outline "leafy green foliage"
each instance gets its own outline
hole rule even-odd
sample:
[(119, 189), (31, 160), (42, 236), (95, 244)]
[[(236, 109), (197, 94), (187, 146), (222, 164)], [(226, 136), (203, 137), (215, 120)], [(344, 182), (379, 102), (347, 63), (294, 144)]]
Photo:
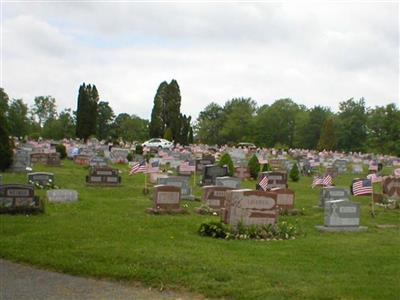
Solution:
[(22, 99), (14, 99), (11, 103), (9, 107), (7, 117), (7, 121), (9, 129), (11, 135), (19, 138), (24, 137), (28, 134), (29, 130), (29, 120), (27, 115), (28, 111), (28, 107), (23, 101)]
[(258, 174), (260, 171), (260, 165), (258, 159), (256, 155), (253, 155), (249, 161), (248, 164), (249, 169), (250, 173), (250, 175), (253, 179), (257, 179), (258, 175)]
[(254, 225), (246, 226), (242, 224), (244, 223), (239, 223), (237, 227), (232, 227), (220, 222), (212, 221), (207, 222), (203, 222), (200, 227), (198, 231), (201, 236), (207, 236), (215, 238), (228, 239), (239, 239), (243, 240), (250, 239), (264, 240), (277, 239), (293, 239), (299, 234), (299, 230), (297, 226), (289, 223), (285, 221), (279, 222), (274, 225), (269, 224), (267, 225)]
[(112, 123), (115, 117), (114, 113), (108, 102), (101, 101), (98, 103), (97, 112), (97, 135), (98, 139), (103, 140), (104, 140), (111, 136), (112, 132)]
[(6, 112), (8, 108), (8, 95), (0, 88), (0, 171), (3, 171), (9, 168), (12, 163), (13, 156), (12, 147), (12, 142), (9, 137), (8, 126), (6, 116)]
[(298, 163), (294, 163), (290, 171), (289, 177), (290, 177), (292, 181), (297, 182), (299, 179), (299, 170), (297, 164)]
[(226, 165), (228, 168), (228, 176), (233, 176), (235, 170), (234, 169), (234, 165), (230, 155), (228, 153), (224, 153), (221, 157), (218, 163), (218, 165), (222, 167)]
[(143, 146), (141, 144), (137, 144), (139, 145), (136, 145), (135, 149), (135, 153), (139, 155), (142, 155), (143, 153)]
[(169, 141), (172, 141), (173, 138), (173, 134), (171, 128), (167, 128), (165, 131), (163, 138)]
[(64, 144), (57, 144), (56, 146), (56, 150), (60, 155), (60, 159), (65, 159), (67, 157), (66, 146), (65, 148)]
[(327, 118), (325, 122), (322, 131), (319, 142), (318, 143), (317, 148), (319, 151), (328, 150), (332, 150), (336, 149), (337, 145), (337, 138), (336, 131), (334, 127), (334, 119), (332, 118)]
[(57, 114), (56, 107), (56, 99), (50, 96), (38, 96), (40, 97), (35, 97), (34, 101), (34, 105), (32, 109), (32, 115), (36, 118), (38, 119), (38, 123), (39, 127), (43, 127), (44, 124), (47, 120), (56, 118)]

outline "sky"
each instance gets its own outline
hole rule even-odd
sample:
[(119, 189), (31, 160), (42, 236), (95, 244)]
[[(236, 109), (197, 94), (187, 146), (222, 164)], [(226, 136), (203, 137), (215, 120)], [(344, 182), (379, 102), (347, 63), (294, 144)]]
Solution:
[(66, 1), (1, 1), (1, 72), (0, 85), (11, 98), (21, 98), (31, 106), (36, 96), (51, 95), (56, 99), (58, 109), (71, 108), (75, 110), (79, 86), (84, 82), (97, 85), (101, 101), (108, 101), (116, 114), (124, 112), (149, 119), (156, 90), (161, 82), (176, 79), (179, 84), (182, 98), (181, 111), (194, 119), (211, 101), (222, 105), (228, 100), (239, 97), (251, 97), (261, 106), (282, 98), (289, 98), (310, 108), (316, 105), (326, 106), (337, 112), (340, 103), (350, 98), (365, 98), (368, 107), (399, 102), (399, 2), (284, 2), (196, 2)]

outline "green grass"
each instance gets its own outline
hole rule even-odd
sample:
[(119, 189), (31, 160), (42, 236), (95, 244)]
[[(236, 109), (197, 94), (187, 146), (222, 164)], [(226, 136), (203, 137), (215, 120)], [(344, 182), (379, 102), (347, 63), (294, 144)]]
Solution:
[[(118, 166), (123, 172), (122, 187), (110, 188), (86, 187), (84, 183), (88, 170), (64, 160), (64, 167), (36, 167), (35, 171), (54, 171), (56, 184), (62, 188), (71, 188), (79, 191), (80, 201), (73, 204), (47, 204), (45, 213), (41, 215), (0, 215), (0, 256), (11, 260), (23, 262), (77, 275), (131, 281), (139, 281), (149, 286), (178, 289), (182, 288), (211, 297), (222, 297), (238, 299), (398, 299), (400, 294), (400, 259), (399, 254), (400, 238), (398, 229), (378, 229), (377, 224), (400, 224), (399, 210), (387, 210), (377, 206), (377, 218), (370, 217), (370, 197), (359, 197), (352, 199), (362, 204), (361, 224), (368, 227), (368, 232), (352, 233), (319, 233), (313, 226), (323, 224), (323, 210), (313, 207), (319, 203), (319, 189), (310, 189), (312, 178), (302, 177), (298, 183), (289, 182), (289, 186), (296, 191), (296, 208), (305, 208), (305, 215), (282, 218), (299, 224), (305, 234), (294, 240), (265, 242), (232, 240), (228, 241), (202, 237), (196, 234), (201, 222), (218, 217), (197, 215), (193, 209), (201, 203), (185, 201), (191, 214), (181, 215), (152, 215), (145, 212), (152, 204), (148, 197), (141, 194), (144, 180), (143, 174), (128, 177), (128, 166)], [(3, 173), (3, 182), (8, 183), (26, 183), (26, 174)], [(348, 187), (353, 176), (349, 174), (335, 179), (335, 185)], [(243, 187), (254, 187), (254, 181), (243, 182)], [(45, 191), (38, 190), (37, 194), (44, 198)], [(196, 195), (201, 196), (200, 188), (195, 189)]]

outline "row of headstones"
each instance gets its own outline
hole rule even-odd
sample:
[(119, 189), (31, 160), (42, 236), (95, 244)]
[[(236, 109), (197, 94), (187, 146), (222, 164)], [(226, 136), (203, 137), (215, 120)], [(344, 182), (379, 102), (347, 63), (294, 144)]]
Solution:
[[(34, 213), (43, 211), (43, 205), (38, 196), (35, 195), (34, 189), (34, 185), (16, 184), (0, 184), (0, 213)], [(77, 191), (68, 189), (57, 189), (55, 190), (47, 190), (47, 197), (50, 202), (73, 202), (78, 200), (78, 195)]]

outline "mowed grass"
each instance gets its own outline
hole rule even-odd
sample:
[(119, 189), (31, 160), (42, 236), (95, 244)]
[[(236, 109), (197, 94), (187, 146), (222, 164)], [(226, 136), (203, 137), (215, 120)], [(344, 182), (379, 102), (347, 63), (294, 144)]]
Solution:
[[(236, 299), (399, 299), (400, 285), (399, 228), (379, 229), (376, 224), (400, 224), (399, 210), (387, 210), (377, 206), (377, 218), (372, 218), (370, 214), (370, 197), (359, 197), (352, 199), (362, 204), (361, 224), (368, 227), (368, 232), (320, 233), (313, 226), (323, 224), (323, 210), (314, 207), (319, 202), (319, 189), (310, 189), (312, 177), (302, 177), (298, 183), (289, 182), (289, 187), (296, 191), (296, 207), (305, 209), (305, 216), (280, 217), (300, 226), (304, 233), (295, 240), (262, 242), (254, 241), (220, 240), (198, 236), (197, 231), (201, 223), (218, 217), (197, 215), (194, 210), (201, 202), (187, 202), (189, 214), (181, 215), (152, 215), (145, 212), (152, 204), (148, 197), (142, 194), (144, 175), (128, 176), (128, 166), (117, 166), (122, 172), (122, 186), (114, 188), (86, 187), (85, 180), (88, 170), (65, 160), (62, 167), (49, 167), (37, 166), (34, 170), (54, 172), (56, 184), (62, 188), (71, 188), (79, 191), (80, 201), (73, 204), (48, 204), (43, 215), (0, 215), (0, 256), (7, 259), (23, 262), (77, 275), (139, 282), (161, 289), (168, 288), (189, 290), (210, 297), (222, 297)], [(3, 182), (8, 183), (26, 183), (26, 174), (3, 173)], [(349, 186), (353, 175), (349, 174), (334, 179), (336, 186)], [(254, 188), (254, 181), (246, 181), (242, 186)], [(38, 190), (37, 194), (44, 197), (46, 191)], [(197, 187), (194, 193), (201, 196), (201, 189)]]

